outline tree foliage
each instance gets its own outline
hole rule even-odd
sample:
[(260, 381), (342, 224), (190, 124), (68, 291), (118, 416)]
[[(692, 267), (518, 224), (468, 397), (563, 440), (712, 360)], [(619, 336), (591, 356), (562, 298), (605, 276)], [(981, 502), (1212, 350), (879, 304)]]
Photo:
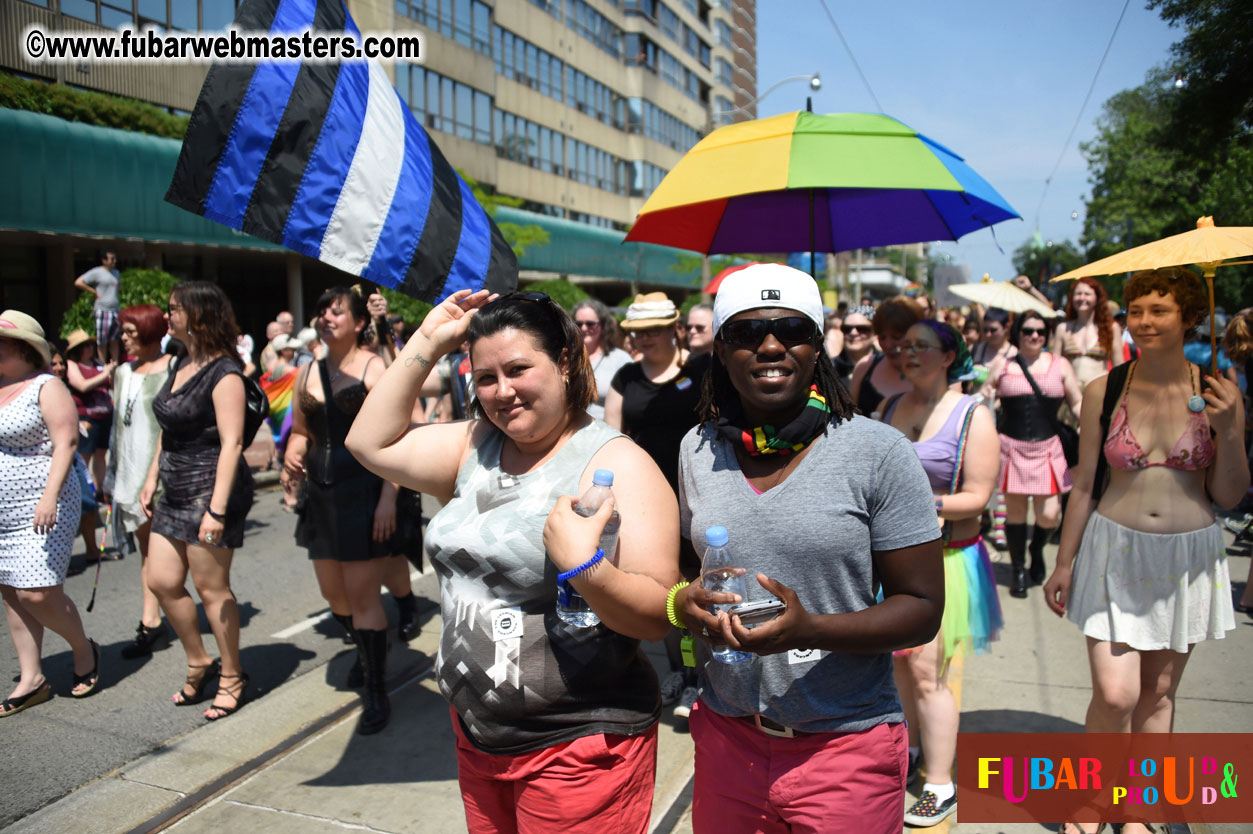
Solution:
[(0, 73), (0, 107), (41, 113), (76, 122), (137, 132), (182, 140), (189, 118), (173, 115), (151, 104), (117, 96), (74, 89), (62, 84), (52, 84), (18, 78), (6, 73)]
[(536, 282), (526, 286), (526, 291), (542, 292), (548, 295), (551, 299), (568, 312), (578, 303), (589, 298), (589, 294), (579, 287), (563, 277)]
[[(135, 305), (150, 304), (166, 309), (172, 289), (180, 281), (177, 277), (163, 270), (131, 268), (120, 273), (119, 304), (122, 309)], [(84, 291), (64, 314), (59, 332), (63, 339), (78, 328), (94, 335), (94, 294)]]
[(1073, 242), (1067, 241), (1037, 245), (1034, 241), (1027, 241), (1017, 248), (1012, 255), (1012, 264), (1019, 274), (1027, 275), (1035, 284), (1042, 284), (1062, 273), (1081, 266), (1084, 262), (1083, 256)]
[[(1104, 257), (1130, 247), (1193, 229), (1199, 216), (1212, 215), (1218, 225), (1253, 226), (1253, 47), (1253, 5), (1244, 0), (1150, 0), (1168, 22), (1185, 28), (1184, 36), (1172, 48), (1170, 60), (1149, 72), (1143, 85), (1116, 94), (1105, 103), (1095, 140), (1081, 146), (1088, 161), (1092, 193), (1088, 202), (1082, 240), (1088, 261)], [(1219, 269), (1215, 283), (1217, 303), (1230, 309), (1247, 303), (1252, 272), (1247, 266)]]

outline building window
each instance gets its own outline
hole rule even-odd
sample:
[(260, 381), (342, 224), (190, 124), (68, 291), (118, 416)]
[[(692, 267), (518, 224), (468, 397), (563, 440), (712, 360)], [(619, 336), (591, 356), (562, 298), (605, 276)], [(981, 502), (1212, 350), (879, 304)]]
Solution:
[(717, 32), (719, 44), (728, 49), (733, 49), (732, 30), (730, 26), (726, 21), (719, 19), (717, 22)]
[(479, 0), (474, 0), (472, 11), (472, 25), (473, 47), (478, 52), (488, 55), (492, 54), (490, 38), (492, 30), (491, 21), (491, 8)]
[(208, 31), (216, 31), (225, 29), (231, 25), (235, 16), (235, 0), (201, 0), (201, 29)]

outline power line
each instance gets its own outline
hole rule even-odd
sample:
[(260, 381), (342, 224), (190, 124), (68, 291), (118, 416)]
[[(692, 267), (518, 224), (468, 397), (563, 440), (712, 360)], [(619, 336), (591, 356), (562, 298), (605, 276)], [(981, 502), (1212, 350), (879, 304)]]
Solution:
[(1084, 112), (1094, 91), (1098, 78), (1111, 49), (1116, 36), (1129, 6), (1130, 0), (1126, 0), (1096, 69), (1091, 82), (1068, 135), (1050, 174), (1044, 181), (1044, 188), (1034, 216), (1034, 226), (1038, 231), (1039, 225), (1039, 216), (1053, 178), (1060, 166), (1081, 121)]
[(835, 19), (827, 5), (826, 0), (819, 0), (824, 10), (852, 63), (875, 104), (878, 111), (882, 113), (884, 111), (860, 66), (857, 61), (848, 43), (844, 37)]

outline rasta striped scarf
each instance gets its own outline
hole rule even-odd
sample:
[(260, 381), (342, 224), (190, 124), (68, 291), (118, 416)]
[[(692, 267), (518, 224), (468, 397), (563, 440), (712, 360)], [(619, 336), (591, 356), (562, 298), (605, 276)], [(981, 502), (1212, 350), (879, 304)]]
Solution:
[(785, 425), (777, 428), (769, 424), (755, 427), (744, 427), (739, 424), (744, 422), (742, 413), (726, 414), (717, 420), (717, 430), (720, 435), (753, 456), (774, 454), (785, 455), (802, 450), (822, 432), (830, 418), (831, 410), (826, 400), (814, 384), (810, 389), (807, 401), (799, 414)]

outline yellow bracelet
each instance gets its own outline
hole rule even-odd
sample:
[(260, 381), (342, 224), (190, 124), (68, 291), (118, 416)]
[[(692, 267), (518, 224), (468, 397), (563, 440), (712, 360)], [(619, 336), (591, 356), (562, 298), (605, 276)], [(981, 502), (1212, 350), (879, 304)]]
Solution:
[(667, 594), (666, 607), (667, 620), (678, 629), (687, 629), (685, 622), (678, 615), (675, 608), (675, 604), (677, 593), (682, 589), (688, 586), (690, 583), (685, 581), (677, 584), (672, 587)]

